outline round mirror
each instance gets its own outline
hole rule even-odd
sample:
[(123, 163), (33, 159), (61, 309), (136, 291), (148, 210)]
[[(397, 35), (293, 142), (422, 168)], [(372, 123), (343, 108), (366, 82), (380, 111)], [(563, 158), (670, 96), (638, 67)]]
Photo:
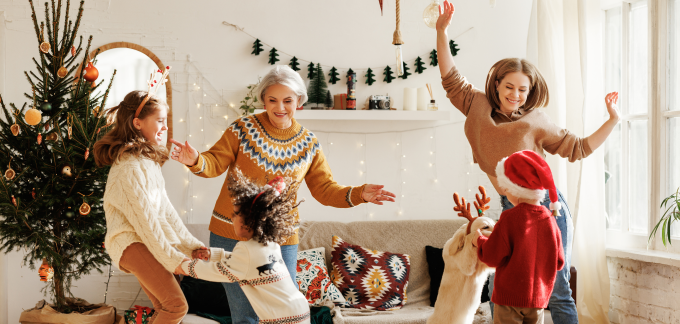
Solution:
[[(104, 92), (115, 69), (116, 73), (109, 94), (107, 101), (104, 108), (106, 109), (117, 106), (124, 98), (128, 93), (134, 90), (148, 90), (147, 82), (152, 72), (165, 67), (158, 57), (144, 47), (135, 44), (123, 42), (118, 42), (105, 45), (98, 48), (100, 52), (96, 58), (95, 66), (99, 72), (100, 78), (106, 78), (102, 92)], [(163, 139), (169, 151), (172, 145), (166, 140), (172, 137), (172, 89), (170, 79), (156, 91), (156, 95), (165, 99), (169, 107), (168, 116), (168, 131), (164, 133)], [(97, 49), (90, 53), (90, 61), (98, 50)], [(101, 82), (101, 79), (96, 81)]]

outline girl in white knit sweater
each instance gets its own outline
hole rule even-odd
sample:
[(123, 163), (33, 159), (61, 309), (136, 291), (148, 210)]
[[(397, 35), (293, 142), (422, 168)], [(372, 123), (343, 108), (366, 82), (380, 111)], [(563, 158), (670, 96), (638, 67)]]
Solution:
[(134, 274), (153, 304), (156, 311), (149, 323), (175, 324), (180, 322), (189, 308), (173, 273), (181, 273), (181, 261), (189, 260), (186, 256), (207, 258), (207, 248), (189, 233), (168, 198), (160, 165), (168, 159), (167, 149), (162, 146), (162, 135), (167, 129), (167, 104), (159, 98), (144, 91), (134, 91), (129, 93), (119, 105), (108, 112), (110, 118), (115, 117), (115, 127), (94, 145), (93, 153), (98, 167), (111, 165), (103, 199), (107, 225), (105, 246), (113, 262), (121, 271)]
[(236, 170), (235, 177), (230, 177), (228, 188), (234, 201), (234, 214), (232, 220), (236, 234), (249, 240), (238, 242), (231, 253), (219, 248), (210, 248), (210, 262), (201, 262), (197, 259), (181, 263), (182, 270), (195, 278), (219, 282), (238, 282), (258, 317), (260, 323), (310, 323), (310, 312), (308, 303), (305, 297), (297, 288), (284, 264), (279, 244), (284, 243), (288, 237), (294, 234), (293, 225), (294, 215), (290, 212), (300, 204), (294, 204), (298, 185), (278, 176), (263, 187), (251, 182), (243, 176), (240, 170)]

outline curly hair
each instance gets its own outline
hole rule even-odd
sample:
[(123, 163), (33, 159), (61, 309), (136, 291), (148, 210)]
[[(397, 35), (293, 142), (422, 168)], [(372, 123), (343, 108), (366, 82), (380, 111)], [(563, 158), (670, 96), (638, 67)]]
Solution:
[(233, 198), (233, 205), (239, 209), (234, 214), (242, 217), (244, 225), (253, 232), (253, 238), (260, 243), (274, 242), (278, 244), (283, 244), (287, 238), (294, 234), (294, 221), (296, 214), (292, 212), (304, 199), (297, 203), (295, 201), (299, 183), (288, 178), (283, 179), (286, 185), (280, 194), (276, 196), (276, 190), (255, 184), (238, 169), (229, 178), (228, 188)]

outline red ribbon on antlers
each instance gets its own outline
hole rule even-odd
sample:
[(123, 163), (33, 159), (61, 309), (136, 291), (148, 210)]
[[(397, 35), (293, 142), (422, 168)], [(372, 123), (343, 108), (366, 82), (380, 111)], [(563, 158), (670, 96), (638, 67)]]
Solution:
[(468, 219), (469, 221), (466, 234), (471, 234), (471, 226), (475, 219), (484, 215), (484, 212), (490, 208), (487, 204), (491, 201), (490, 197), (487, 197), (485, 188), (482, 185), (478, 188), (482, 195), (481, 199), (478, 193), (475, 196), (477, 200), (473, 202), (478, 214), (478, 217), (472, 217), (470, 210), (470, 203), (466, 202), (465, 198), (462, 198), (462, 203), (457, 191), (453, 196), (454, 201), (457, 205), (453, 209), (458, 212), (458, 216)]

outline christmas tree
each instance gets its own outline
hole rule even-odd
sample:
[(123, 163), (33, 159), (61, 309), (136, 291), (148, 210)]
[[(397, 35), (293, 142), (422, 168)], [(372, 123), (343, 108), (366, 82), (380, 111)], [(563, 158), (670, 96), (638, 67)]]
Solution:
[(434, 50), (430, 53), (430, 58), (431, 60), (430, 65), (433, 66), (437, 66), (438, 64), (437, 52), (436, 49), (432, 49)]
[(329, 82), (332, 84), (336, 84), (339, 79), (338, 77), (339, 73), (338, 73), (336, 68), (334, 67), (332, 67), (329, 72)]
[(325, 107), (333, 107), (333, 99), (331, 95), (330, 91), (327, 91), (325, 99)]
[(415, 61), (415, 72), (422, 74), (423, 72), (426, 68), (424, 65), (424, 63), (420, 57), (417, 57)]
[(366, 83), (370, 86), (376, 81), (374, 78), (375, 76), (371, 68), (368, 68), (366, 75), (365, 74), (366, 79)]
[(406, 80), (408, 76), (412, 74), (413, 73), (407, 72), (411, 69), (408, 67), (407, 68), (406, 62), (403, 62), (403, 75), (399, 77)]
[(251, 54), (258, 55), (263, 51), (262, 46), (261, 40), (257, 39), (256, 40), (253, 44), (253, 50), (251, 53)]
[(54, 269), (53, 279), (43, 288), (53, 296), (56, 310), (65, 313), (73, 311), (66, 297), (71, 295), (70, 289), (73, 281), (95, 269), (101, 273), (104, 266), (110, 265), (110, 258), (103, 248), (106, 226), (102, 200), (109, 168), (96, 166), (90, 151), (96, 141), (110, 130), (101, 108), (105, 106), (111, 83), (102, 96), (101, 91), (102, 82), (95, 84), (98, 73), (94, 68), (77, 69), (87, 64), (92, 36), (88, 41), (86, 49), (82, 49), (83, 37), (77, 37), (85, 1), (81, 1), (75, 22), (69, 20), (70, 0), (66, 0), (66, 8), (62, 31), (59, 30), (62, 12), (61, 0), (58, 5), (46, 3), (45, 22), (38, 23), (33, 2), (29, 0), (37, 42), (38, 58), (33, 60), (36, 65), (35, 71), (25, 72), (30, 90), (24, 95), (32, 101), (19, 108), (13, 103), (6, 106), (0, 95), (0, 105), (5, 117), (0, 123), (0, 165), (7, 168), (0, 180), (0, 251), (9, 252), (14, 250), (25, 251), (23, 262), (33, 269), (44, 260)]
[(455, 42), (454, 40), (450, 40), (449, 43), (450, 49), (452, 56), (456, 56), (458, 51), (461, 50), (456, 46), (458, 46)]
[(391, 82), (394, 78), (393, 73), (389, 65), (384, 69), (384, 77), (383, 81), (387, 83), (391, 83)]
[(311, 63), (307, 66), (308, 70), (308, 75), (307, 75), (309, 80), (311, 80), (315, 78), (316, 68), (313, 62), (309, 62)]
[(291, 60), (289, 64), (289, 66), (295, 71), (297, 71), (302, 70), (299, 67), (298, 59), (294, 56)]
[(275, 63), (280, 60), (277, 57), (280, 55), (276, 52), (278, 51), (274, 48), (273, 48), (270, 50), (268, 63), (271, 65), (277, 64)]
[(324, 104), (327, 90), (327, 86), (322, 68), (321, 68), (320, 64), (317, 64), (316, 71), (314, 74), (314, 77), (311, 81), (308, 90), (308, 102), (317, 104), (317, 108), (319, 104)]

